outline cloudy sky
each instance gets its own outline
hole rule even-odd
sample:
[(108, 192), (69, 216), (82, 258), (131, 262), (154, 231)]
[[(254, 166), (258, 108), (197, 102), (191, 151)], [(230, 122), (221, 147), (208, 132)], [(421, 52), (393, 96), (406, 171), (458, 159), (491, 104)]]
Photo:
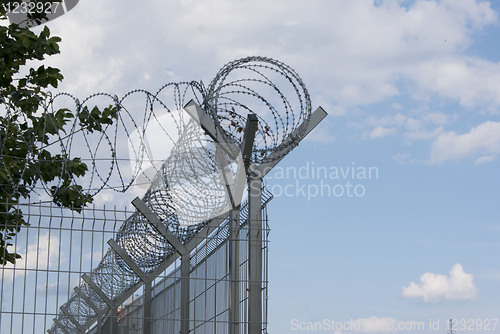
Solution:
[[(308, 322), (322, 323), (314, 332), (331, 332), (332, 322), (361, 324), (359, 331), (374, 333), (390, 332), (400, 324), (423, 323), (422, 333), (446, 333), (448, 318), (463, 320), (463, 333), (500, 333), (500, 303), (500, 205), (500, 48), (500, 3), (471, 0), (388, 1), (376, 0), (274, 0), (218, 0), (118, 1), (81, 0), (69, 13), (47, 24), (54, 35), (62, 37), (61, 54), (48, 61), (61, 69), (66, 79), (60, 88), (81, 98), (100, 91), (120, 96), (138, 87), (154, 92), (166, 82), (200, 80), (208, 83), (226, 62), (253, 54), (275, 58), (293, 67), (307, 84), (314, 108), (321, 105), (330, 115), (306, 140), (293, 151), (265, 181), (276, 196), (269, 206), (271, 233), (270, 258), (269, 333), (295, 333), (307, 328)], [(98, 197), (100, 202), (124, 203), (130, 199), (116, 194)], [(337, 332), (350, 332), (345, 326)]]

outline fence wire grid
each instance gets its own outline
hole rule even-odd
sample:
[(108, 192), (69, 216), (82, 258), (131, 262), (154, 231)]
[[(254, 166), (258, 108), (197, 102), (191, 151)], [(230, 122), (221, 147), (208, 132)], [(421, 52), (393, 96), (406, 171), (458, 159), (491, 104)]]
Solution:
[[(144, 313), (144, 287), (135, 283), (134, 290), (126, 300), (118, 305), (99, 322), (95, 318), (86, 329), (76, 327), (69, 318), (91, 320), (96, 317), (82, 299), (78, 303), (78, 308), (67, 309), (69, 302), (75, 299), (75, 289), (86, 289), (87, 283), (81, 278), (85, 274), (89, 275), (106, 260), (106, 254), (114, 254), (106, 242), (119, 236), (121, 227), (135, 212), (131, 210), (105, 207), (101, 208), (85, 208), (80, 214), (48, 203), (44, 204), (21, 204), (19, 206), (31, 223), (16, 236), (13, 247), (22, 257), (15, 265), (9, 264), (1, 268), (0, 307), (0, 333), (12, 334), (37, 333), (110, 333), (110, 322), (116, 323), (115, 333), (143, 333)], [(198, 245), (190, 252), (189, 333), (228, 333), (229, 291), (229, 262), (230, 220), (229, 215), (209, 231), (206, 236), (196, 236)], [(151, 333), (178, 334), (180, 326), (180, 289), (181, 280), (179, 258), (157, 276), (152, 277), (151, 318)], [(239, 253), (239, 282), (240, 298), (238, 310), (242, 324), (244, 324), (248, 305), (248, 224), (248, 205), (244, 204), (240, 212)], [(272, 197), (266, 190), (262, 199), (263, 263), (263, 323), (267, 329), (267, 288), (268, 282), (267, 265), (269, 229), (267, 215), (267, 204)], [(128, 278), (120, 274), (121, 283), (135, 280), (131, 272)], [(147, 234), (147, 230), (137, 230), (137, 239)], [(109, 255), (111, 261), (120, 262), (119, 256)], [(248, 329), (243, 325), (238, 333), (247, 333)], [(108, 279), (112, 281), (114, 274), (109, 272)], [(103, 302), (98, 307), (106, 307)]]

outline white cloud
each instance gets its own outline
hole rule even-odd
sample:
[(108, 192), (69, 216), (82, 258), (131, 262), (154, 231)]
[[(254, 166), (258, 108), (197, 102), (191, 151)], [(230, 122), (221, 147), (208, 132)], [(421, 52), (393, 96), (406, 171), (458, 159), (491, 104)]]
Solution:
[(422, 119), (433, 124), (443, 125), (449, 123), (451, 116), (441, 112), (430, 112), (432, 113), (427, 113), (423, 115)]
[(500, 104), (500, 86), (497, 84), (500, 79), (500, 63), (495, 63), (488, 61), (475, 58), (465, 58), (454, 56), (440, 59), (420, 64), (412, 75), (416, 82), (425, 90), (438, 94), (443, 97), (457, 101), (464, 107), (471, 108), (480, 106), (495, 111)]
[(480, 155), (479, 159), (475, 161), (477, 164), (491, 161), (496, 154), (500, 153), (500, 122), (487, 121), (473, 128), (467, 133), (461, 135), (452, 131), (440, 134), (433, 143), (431, 147), (431, 163), (439, 164), (449, 160), (457, 160), (471, 156)]
[(369, 135), (369, 137), (373, 139), (378, 138), (386, 137), (386, 136), (394, 134), (398, 131), (397, 130), (396, 128), (387, 128), (380, 126), (379, 126), (374, 129), (373, 129)]
[(404, 153), (399, 153), (395, 155), (392, 157), (394, 161), (398, 162), (396, 163), (404, 164), (411, 163), (411, 157), (410, 153), (406, 152)]
[(438, 125), (447, 123), (449, 118), (445, 115), (441, 113), (422, 113), (415, 116), (408, 116), (401, 113), (396, 113), (398, 114), (380, 117), (369, 117), (360, 124), (360, 128), (369, 128), (367, 136), (373, 139), (401, 133), (407, 142), (411, 143), (420, 140), (428, 140), (436, 137), (443, 131), (443, 127)]
[[(385, 1), (378, 5), (371, 1), (315, 1), (311, 2), (278, 0), (271, 4), (265, 0), (249, 1), (214, 0), (209, 2), (181, 1), (158, 2), (142, 1), (140, 10), (130, 2), (88, 0), (80, 3), (74, 10), (49, 24), (54, 33), (62, 36), (62, 55), (56, 59), (66, 76), (65, 88), (85, 95), (96, 90), (125, 92), (138, 87), (154, 90), (169, 80), (209, 80), (225, 62), (241, 57), (256, 54), (270, 56), (281, 60), (295, 68), (313, 90), (345, 105), (362, 105), (383, 100), (401, 93), (398, 83), (401, 78), (410, 78), (426, 89), (460, 99), (464, 97), (452, 91), (458, 84), (476, 91), (467, 100), (474, 101), (500, 71), (494, 64), (473, 59), (465, 63), (457, 57), (470, 43), (473, 32), (495, 21), (497, 16), (487, 3), (473, 0), (461, 1), (417, 1), (408, 8), (394, 1)], [(441, 79), (436, 74), (455, 73), (454, 67), (457, 62), (465, 66), (470, 75), (460, 76), (448, 74)], [(479, 78), (484, 75), (484, 83), (479, 88), (467, 80), (471, 77)]]
[(98, 203), (99, 206), (111, 203), (115, 204), (116, 198), (117, 197), (114, 193), (107, 191), (100, 191), (99, 193), (94, 196), (94, 203)]
[[(406, 7), (399, 1), (336, 1), (320, 0), (309, 2), (278, 0), (272, 3), (262, 0), (248, 1), (215, 0), (204, 2), (178, 0), (166, 2), (143, 1), (139, 10), (134, 3), (88, 0), (82, 2), (69, 13), (48, 24), (53, 33), (62, 37), (61, 54), (48, 62), (61, 68), (65, 78), (62, 89), (82, 98), (92, 93), (102, 91), (120, 95), (137, 88), (144, 88), (153, 92), (168, 81), (203, 80), (207, 85), (224, 63), (240, 57), (257, 54), (279, 59), (297, 70), (313, 96), (313, 108), (323, 105), (329, 114), (353, 118), (358, 117), (350, 110), (395, 97), (407, 98), (409, 93), (424, 101), (436, 96), (446, 101), (455, 101), (468, 108), (480, 108), (494, 111), (500, 108), (500, 64), (465, 54), (477, 31), (496, 22), (497, 15), (487, 2), (475, 0), (414, 1)], [(449, 123), (450, 115), (433, 112), (409, 115), (403, 108), (406, 103), (399, 100), (389, 107), (400, 114), (390, 116), (378, 115), (373, 124), (361, 126), (362, 138), (378, 138), (399, 134), (408, 143), (436, 138), (431, 155), (433, 162), (458, 158), (462, 154), (458, 148), (452, 153), (440, 152), (440, 142), (453, 137), (454, 132), (444, 133), (441, 126)], [(485, 148), (484, 156), (478, 157), (477, 164), (487, 162), (495, 153)], [(332, 140), (331, 131), (323, 130), (319, 140)]]
[(495, 160), (496, 157), (493, 155), (485, 155), (487, 156), (483, 156), (475, 160), (474, 164), (477, 165), (478, 165), (490, 162)]
[(436, 137), (441, 133), (443, 132), (443, 127), (439, 126), (440, 127), (436, 127), (429, 130), (425, 129), (417, 129), (413, 131), (410, 131), (404, 134), (405, 138), (406, 139), (410, 142), (422, 140), (427, 140), (432, 139)]
[[(453, 116), (440, 112), (413, 113), (403, 110), (410, 95), (425, 105), (436, 97), (445, 101), (455, 101), (468, 108), (495, 111), (500, 108), (500, 64), (465, 54), (476, 32), (497, 20), (497, 15), (487, 2), (475, 0), (456, 1), (418, 0), (405, 7), (400, 1), (337, 1), (319, 0), (311, 2), (278, 0), (272, 3), (262, 0), (248, 1), (214, 0), (206, 2), (183, 0), (165, 2), (143, 1), (139, 11), (133, 2), (86, 0), (71, 12), (48, 24), (53, 33), (62, 37), (61, 54), (48, 62), (60, 67), (65, 77), (62, 88), (80, 98), (102, 91), (121, 96), (132, 89), (143, 88), (153, 92), (169, 81), (202, 80), (208, 84), (221, 66), (231, 60), (250, 55), (264, 55), (283, 61), (299, 73), (312, 95), (313, 109), (322, 104), (331, 116), (340, 116), (353, 124), (359, 116), (366, 120), (366, 113), (358, 114), (352, 111), (360, 107), (398, 97), (398, 102), (389, 101), (388, 110), (360, 126), (361, 138), (381, 138), (393, 135), (401, 136), (405, 142), (426, 141), (439, 137), (433, 145), (432, 161), (436, 163), (461, 157), (462, 152), (457, 146), (453, 152), (441, 152), (440, 142), (454, 139), (453, 132), (443, 134), (443, 127)], [(307, 140), (333, 141), (330, 125)], [(486, 148), (475, 164), (490, 161), (495, 153)], [(391, 110), (399, 114), (385, 117)]]
[(421, 298), (423, 302), (429, 303), (433, 303), (445, 301), (468, 300), (476, 298), (477, 293), (477, 289), (473, 282), (473, 274), (465, 273), (461, 264), (457, 263), (452, 268), (448, 275), (435, 274), (431, 273), (426, 273), (421, 276), (419, 283), (411, 282), (410, 285), (402, 289), (401, 296), (405, 298)]
[(16, 251), (23, 257), (16, 261), (15, 265), (9, 263), (4, 266), (4, 278), (6, 281), (10, 281), (21, 278), (36, 270), (42, 270), (50, 268), (52, 269), (57, 266), (57, 261), (59, 256), (61, 262), (65, 261), (64, 255), (59, 253), (59, 239), (54, 235), (50, 235), (48, 232), (41, 235), (38, 239), (33, 241), (28, 245), (27, 250), (21, 251)]

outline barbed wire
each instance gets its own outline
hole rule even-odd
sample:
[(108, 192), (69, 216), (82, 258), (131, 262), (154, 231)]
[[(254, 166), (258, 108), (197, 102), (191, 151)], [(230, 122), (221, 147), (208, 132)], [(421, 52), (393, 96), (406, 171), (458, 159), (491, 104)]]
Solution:
[[(311, 112), (310, 97), (301, 79), (290, 67), (273, 59), (261, 57), (247, 57), (227, 64), (217, 74), (207, 89), (202, 82), (192, 81), (166, 84), (155, 93), (137, 89), (129, 92), (120, 98), (108, 93), (93, 94), (81, 101), (70, 93), (60, 93), (48, 97), (42, 107), (42, 113), (53, 113), (62, 108), (67, 109), (76, 115), (71, 123), (66, 124), (62, 132), (50, 136), (50, 144), (46, 147), (36, 147), (29, 145), (33, 150), (46, 149), (69, 160), (77, 156), (87, 163), (88, 171), (84, 177), (74, 178), (74, 183), (82, 185), (85, 191), (94, 195), (107, 188), (120, 192), (126, 192), (138, 178), (143, 182), (151, 182), (174, 147), (179, 151), (180, 145), (187, 146), (179, 137), (184, 133), (187, 116), (182, 111), (185, 104), (192, 99), (203, 107), (232, 144), (241, 145), (247, 113), (257, 114), (259, 123), (252, 155), (252, 162), (260, 163), (279, 158), (294, 147), (287, 140), (292, 133), (300, 139), (301, 133), (298, 125), (307, 123)], [(116, 120), (101, 131), (88, 132), (79, 122), (79, 116), (84, 108), (104, 107), (113, 105), (119, 110)], [(0, 138), (0, 156), (9, 157), (9, 149), (4, 138)], [(6, 174), (13, 188), (17, 186), (2, 158), (0, 167)], [(54, 181), (33, 186), (32, 191), (41, 186), (49, 194)], [(26, 168), (30, 168), (29, 159), (35, 155), (33, 151), (26, 154)], [(6, 119), (13, 115), (13, 111), (6, 109)], [(270, 156), (273, 152), (281, 150), (282, 154)], [(162, 153), (159, 142), (166, 146)], [(11, 117), (14, 126), (16, 126), (15, 118)], [(9, 103), (3, 103), (8, 109)]]
[[(234, 157), (224, 156), (221, 163), (216, 156), (222, 151), (220, 145), (229, 145), (240, 152), (248, 113), (256, 114), (258, 126), (250, 159), (252, 163), (263, 163), (281, 158), (294, 148), (304, 135), (311, 113), (310, 97), (304, 84), (294, 70), (279, 61), (263, 57), (248, 57), (225, 64), (206, 89), (201, 81), (167, 83), (154, 94), (144, 90), (134, 90), (120, 97), (105, 93), (96, 93), (80, 101), (71, 94), (61, 93), (48, 97), (43, 106), (42, 113), (53, 113), (64, 107), (76, 115), (73, 122), (65, 125), (63, 131), (50, 136), (50, 145), (42, 147), (69, 160), (77, 156), (88, 163), (88, 172), (84, 177), (76, 178), (72, 182), (82, 185), (85, 191), (94, 195), (106, 188), (125, 193), (133, 184), (148, 185), (143, 201), (183, 244), (195, 237), (211, 218), (216, 217), (232, 208), (228, 196), (224, 175), (234, 179), (243, 162), (240, 154)], [(151, 273), (175, 251), (167, 241), (139, 212), (135, 212), (121, 226), (115, 238), (116, 242), (145, 274)], [(110, 300), (115, 300), (139, 282), (139, 278), (111, 248), (105, 254), (99, 265), (87, 275)], [(82, 127), (78, 117), (85, 107), (91, 110), (95, 106), (104, 108), (113, 105), (118, 111), (115, 121), (99, 131), (91, 132)], [(215, 143), (182, 108), (191, 100), (200, 105), (226, 138), (227, 143)], [(87, 326), (97, 313), (75, 292), (63, 307), (83, 327)], [(100, 311), (107, 307), (102, 298), (83, 280), (79, 289)], [(5, 139), (0, 137), (0, 169), (9, 174), (4, 158), (10, 154)], [(65, 332), (79, 332), (77, 327), (63, 312), (58, 315), (58, 321), (65, 326)], [(41, 182), (41, 185), (33, 185), (32, 190), (43, 189), (49, 194), (52, 182)], [(28, 160), (35, 155), (33, 151), (26, 154), (26, 173), (30, 165)], [(6, 119), (13, 113), (6, 109)], [(54, 325), (51, 332), (58, 332), (58, 327)], [(13, 182), (14, 178), (6, 178)]]
[[(309, 94), (304, 84), (296, 72), (286, 64), (270, 58), (260, 57), (247, 57), (229, 63), (222, 67), (208, 87), (205, 106), (207, 110), (231, 139), (236, 143), (241, 142), (247, 114), (252, 113), (258, 116), (259, 124), (252, 156), (252, 162), (261, 163), (280, 158), (287, 154), (293, 147), (287, 140), (293, 133), (299, 142), (305, 132), (305, 127), (299, 128), (300, 125), (307, 125), (311, 114), (311, 103)], [(269, 156), (278, 150), (283, 152), (279, 155)]]

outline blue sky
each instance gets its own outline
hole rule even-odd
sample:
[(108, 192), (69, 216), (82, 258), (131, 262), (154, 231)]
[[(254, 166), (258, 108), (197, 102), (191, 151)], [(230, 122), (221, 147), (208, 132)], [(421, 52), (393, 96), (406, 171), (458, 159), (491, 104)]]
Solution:
[[(61, 69), (66, 79), (60, 88), (81, 98), (100, 91), (120, 95), (139, 87), (153, 92), (169, 81), (203, 80), (207, 84), (224, 63), (252, 54), (275, 58), (293, 67), (307, 84), (314, 108), (321, 105), (330, 116), (278, 166), (290, 170), (304, 168), (377, 168), (377, 178), (352, 178), (270, 177), (266, 182), (277, 191), (303, 184), (311, 193), (322, 183), (328, 187), (346, 187), (346, 181), (364, 191), (362, 196), (308, 195), (299, 192), (277, 195), (269, 205), (271, 233), (270, 264), (269, 333), (300, 333), (297, 326), (326, 321), (364, 321), (363, 333), (380, 333), (400, 322), (425, 322), (422, 333), (446, 333), (446, 319), (473, 319), (482, 325), (500, 318), (500, 205), (499, 155), (500, 151), (500, 51), (498, 47), (500, 3), (471, 0), (415, 1), (344, 1), (328, 0), (296, 1), (275, 0), (145, 1), (139, 2), (82, 0), (71, 12), (47, 24), (53, 33), (62, 37), (61, 54), (48, 61)], [(96, 203), (128, 203), (131, 195), (99, 194)], [(500, 324), (493, 330), (461, 330), (470, 333), (500, 333)], [(439, 320), (440, 327), (430, 328), (429, 322)], [(311, 333), (334, 332), (323, 327)]]

